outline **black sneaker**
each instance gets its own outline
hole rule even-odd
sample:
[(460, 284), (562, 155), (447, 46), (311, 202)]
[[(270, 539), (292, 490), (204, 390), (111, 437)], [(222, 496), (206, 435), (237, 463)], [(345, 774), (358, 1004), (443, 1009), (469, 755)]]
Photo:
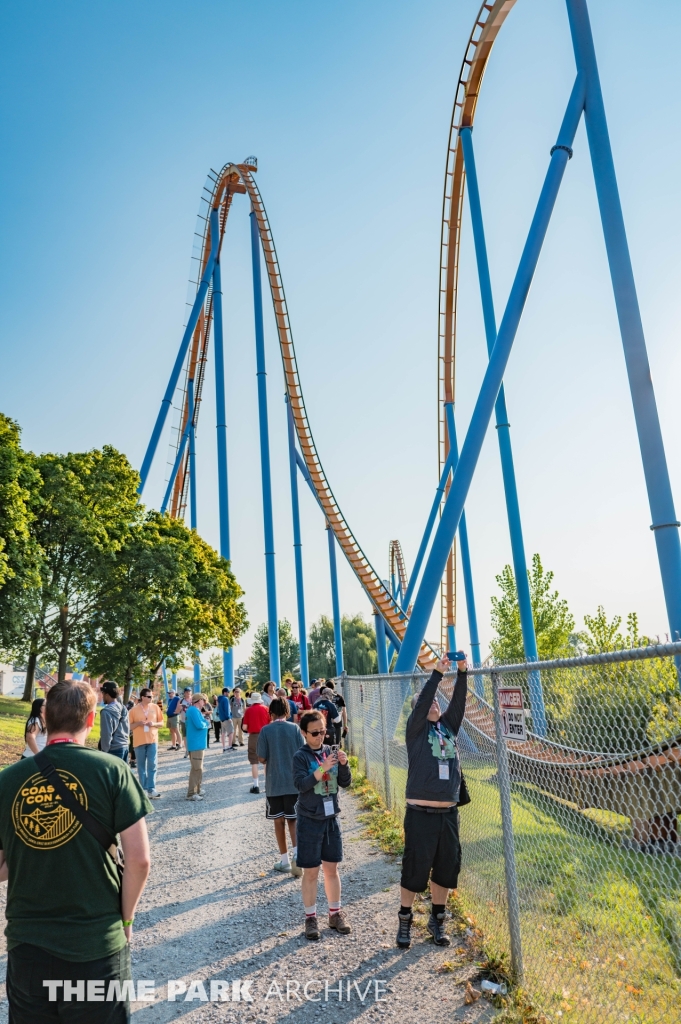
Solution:
[(433, 937), (434, 944), (440, 946), (450, 946), (450, 939), (446, 934), (444, 928), (445, 914), (434, 915), (432, 912), (427, 924), (427, 929)]
[(411, 943), (411, 927), (413, 920), (413, 914), (404, 915), (398, 912), (398, 930), (396, 942), (398, 947), (405, 949), (410, 947)]
[(254, 785), (250, 788), (249, 792), (252, 794), (259, 794), (260, 790), (258, 785)]

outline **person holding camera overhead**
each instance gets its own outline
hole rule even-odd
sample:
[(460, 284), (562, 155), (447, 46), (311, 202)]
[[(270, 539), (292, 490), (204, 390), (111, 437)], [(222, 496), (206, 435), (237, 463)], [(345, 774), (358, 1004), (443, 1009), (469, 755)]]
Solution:
[(427, 927), (436, 945), (445, 946), (451, 944), (444, 927), (446, 903), (450, 890), (457, 887), (461, 861), (459, 834), (458, 805), (463, 796), (461, 771), (456, 745), (456, 737), (464, 717), (467, 691), (467, 664), (463, 652), (456, 652), (457, 675), (451, 700), (446, 710), (442, 712), (437, 697), (438, 686), (451, 664), (448, 655), (440, 660), (419, 695), (406, 725), (406, 742), (408, 758), (408, 771), (406, 787), (405, 842), (401, 880), (401, 904), (398, 916), (397, 946), (406, 949), (411, 943), (412, 908), (416, 894), (424, 891), (430, 882), (432, 909)]

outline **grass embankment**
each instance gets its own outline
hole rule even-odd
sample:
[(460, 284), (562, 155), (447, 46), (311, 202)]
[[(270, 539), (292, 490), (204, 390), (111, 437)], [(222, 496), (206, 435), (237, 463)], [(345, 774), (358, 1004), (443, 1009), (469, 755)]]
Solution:
[[(573, 1024), (680, 1024), (681, 1014), (681, 860), (671, 856), (647, 854), (625, 848), (594, 818), (590, 821), (527, 787), (516, 785), (512, 798), (515, 848), (526, 986), (553, 1018)], [(461, 831), (464, 860), (460, 889), (462, 910), (477, 919), (488, 940), (508, 949), (507, 913), (498, 792), (492, 766), (465, 769), (472, 803), (461, 811)]]
[[(0, 696), (0, 769), (18, 760), (22, 753), (25, 745), (24, 736), (25, 724), (30, 712), (30, 704), (17, 698)], [(97, 748), (100, 736), (99, 710), (98, 708), (94, 726), (87, 739), (87, 746)], [(169, 730), (165, 727), (159, 730), (159, 744), (170, 742)]]

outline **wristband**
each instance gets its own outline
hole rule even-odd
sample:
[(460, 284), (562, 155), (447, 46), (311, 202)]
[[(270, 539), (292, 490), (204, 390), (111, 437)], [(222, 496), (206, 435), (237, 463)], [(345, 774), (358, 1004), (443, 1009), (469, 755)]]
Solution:
[(129, 927), (133, 925), (134, 919), (135, 918), (128, 920), (123, 920), (122, 923), (123, 927)]

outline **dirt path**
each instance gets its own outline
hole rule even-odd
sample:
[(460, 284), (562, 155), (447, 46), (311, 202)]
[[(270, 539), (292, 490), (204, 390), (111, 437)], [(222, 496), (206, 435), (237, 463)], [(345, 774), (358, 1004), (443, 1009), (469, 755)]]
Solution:
[[(300, 880), (271, 871), (277, 856), (272, 825), (264, 818), (264, 796), (249, 795), (250, 773), (244, 748), (224, 755), (213, 745), (206, 754), (206, 801), (191, 804), (185, 800), (188, 762), (175, 754), (161, 752), (158, 788), (164, 793), (148, 821), (152, 844), (153, 870), (137, 915), (133, 949), (133, 978), (155, 982), (155, 1001), (134, 1003), (134, 1022), (152, 1024), (178, 1020), (190, 1022), (231, 1021), (273, 1022), (287, 1017), (294, 1023), (320, 1021), (329, 1024), (412, 1018), (422, 1024), (438, 1020), (484, 1023), (494, 1015), (484, 999), (470, 1007), (463, 1004), (464, 989), (455, 983), (461, 972), (442, 972), (442, 964), (456, 960), (456, 940), (449, 949), (436, 948), (419, 934), (409, 951), (398, 951), (394, 944), (400, 865), (376, 851), (362, 838), (355, 798), (342, 794), (345, 860), (342, 866), (343, 903), (353, 927), (353, 935), (341, 936), (328, 930), (325, 898), (320, 885), (318, 904), (322, 938), (312, 943), (302, 937)], [(241, 980), (254, 1001), (202, 1002), (200, 984), (194, 987), (195, 1000), (167, 1001), (169, 978), (189, 984), (201, 981), (209, 998), (211, 980)], [(0, 1007), (0, 1024), (6, 1024), (7, 1003)]]

